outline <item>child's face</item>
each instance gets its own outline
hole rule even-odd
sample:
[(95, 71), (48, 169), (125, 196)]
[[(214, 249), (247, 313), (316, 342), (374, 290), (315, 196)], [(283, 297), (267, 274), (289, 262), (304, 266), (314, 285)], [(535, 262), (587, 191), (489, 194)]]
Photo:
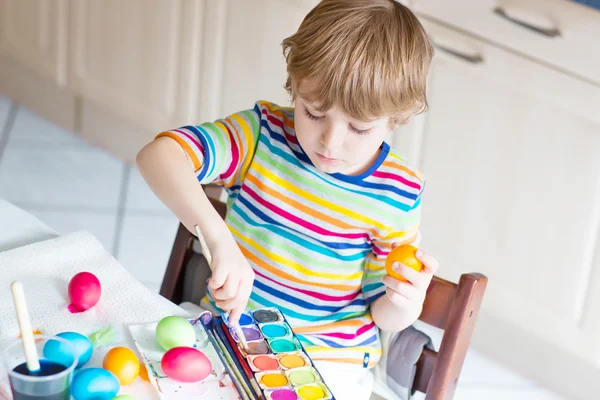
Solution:
[(324, 113), (318, 112), (316, 106), (297, 96), (295, 106), (295, 128), (298, 141), (316, 168), (325, 173), (341, 173), (347, 175), (356, 175), (368, 170), (379, 154), (380, 147), (389, 131), (389, 117), (362, 122), (353, 120), (345, 116), (335, 107)]

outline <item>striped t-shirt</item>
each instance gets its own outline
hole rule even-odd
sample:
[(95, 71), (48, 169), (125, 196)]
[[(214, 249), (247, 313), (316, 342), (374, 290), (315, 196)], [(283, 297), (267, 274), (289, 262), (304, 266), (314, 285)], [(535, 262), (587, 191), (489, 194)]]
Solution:
[(294, 110), (259, 101), (253, 109), (237, 113), (217, 122), (180, 128), (157, 135), (171, 137), (181, 145), (194, 166), (199, 182), (203, 184), (214, 183), (224, 186), (228, 195), (228, 210), (226, 222), (236, 241), (255, 272), (256, 277), (248, 308), (275, 307), (283, 312), (312, 359), (353, 363), (373, 367), (382, 353), (378, 329), (371, 316), (369, 305), (386, 291), (381, 279), (385, 272), (384, 262), (393, 242), (415, 243), (419, 237), (420, 201), (424, 179), (421, 174), (410, 167), (384, 143), (374, 164), (365, 172), (357, 176), (323, 173), (315, 168), (297, 141), (294, 129)]

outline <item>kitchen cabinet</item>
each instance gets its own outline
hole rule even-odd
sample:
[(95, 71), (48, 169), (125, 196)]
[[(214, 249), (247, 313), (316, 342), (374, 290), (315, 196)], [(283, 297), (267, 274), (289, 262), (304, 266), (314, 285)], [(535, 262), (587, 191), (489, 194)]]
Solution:
[(71, 39), (70, 74), (70, 84), (75, 93), (150, 131), (157, 131), (171, 126), (190, 121), (196, 104), (198, 73), (200, 62), (199, 54), (201, 37), (203, 1), (163, 0), (133, 0), (125, 2), (117, 0), (108, 0), (100, 2), (89, 0), (73, 0), (70, 4), (71, 17), (70, 34)]
[[(476, 345), (493, 353), (515, 368), (557, 389), (582, 398), (600, 387), (590, 371), (599, 371), (600, 334), (600, 264), (598, 234), (600, 224), (600, 87), (436, 23), (424, 20), (424, 24), (436, 46), (436, 56), (431, 70), (428, 94), (430, 107), (418, 129), (412, 133), (411, 148), (420, 148), (418, 163), (428, 178), (423, 204), (423, 246), (441, 261), (440, 276), (455, 281), (465, 272), (482, 272), (490, 278), (474, 340)], [(550, 352), (538, 353), (541, 342)], [(577, 378), (578, 387), (565, 387)], [(576, 366), (559, 374), (570, 362)]]
[(600, 52), (596, 51), (597, 39), (600, 35), (600, 11), (568, 0), (411, 0), (412, 10), (420, 16), (452, 29), (475, 37), (485, 42), (492, 43), (528, 59), (534, 60), (564, 74), (570, 75), (600, 85)]
[(290, 0), (257, 0), (251, 1), (236, 0), (220, 3), (210, 13), (218, 18), (211, 22), (212, 28), (207, 27), (208, 37), (206, 44), (213, 49), (212, 65), (207, 67), (212, 71), (212, 76), (206, 76), (201, 89), (202, 100), (198, 116), (201, 121), (220, 118), (235, 112), (253, 107), (256, 100), (267, 100), (283, 106), (290, 105), (290, 98), (283, 86), (287, 78), (286, 66), (281, 45), (282, 41), (297, 30), (304, 17), (319, 1), (315, 0), (294, 1)]
[(66, 84), (67, 68), (67, 27), (68, 13), (67, 0), (48, 0), (44, 1), (30, 0), (0, 0), (0, 54), (12, 57), (34, 72), (58, 85)]

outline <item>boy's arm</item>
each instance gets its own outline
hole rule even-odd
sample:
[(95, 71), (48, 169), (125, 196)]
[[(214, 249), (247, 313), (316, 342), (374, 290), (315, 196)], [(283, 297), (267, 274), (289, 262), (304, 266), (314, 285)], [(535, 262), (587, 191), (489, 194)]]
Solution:
[(372, 318), (377, 326), (383, 331), (396, 332), (401, 331), (416, 321), (420, 315), (428, 286), (438, 265), (437, 261), (432, 257), (426, 255), (418, 256), (423, 253), (418, 250), (417, 255), (424, 265), (423, 271), (418, 272), (395, 262), (394, 268), (409, 282), (403, 282), (385, 274), (385, 260), (391, 249), (403, 244), (411, 244), (417, 248), (420, 241), (420, 235), (419, 231), (421, 216), (421, 192), (412, 207), (400, 216), (400, 222), (395, 231), (390, 233), (385, 237), (372, 241), (373, 249), (366, 262), (362, 288), (365, 298), (370, 305)]
[(204, 236), (212, 256), (212, 276), (209, 282), (210, 291), (217, 307), (230, 312), (230, 321), (235, 324), (247, 304), (253, 286), (254, 272), (225, 223), (210, 202), (201, 185), (210, 183), (214, 183), (233, 191), (240, 186), (244, 179), (254, 154), (260, 131), (260, 109), (258, 103), (253, 110), (243, 111), (213, 123), (207, 123), (197, 126), (188, 126), (161, 133), (156, 139), (141, 150), (136, 160), (142, 175), (154, 193), (179, 219), (190, 232), (195, 233), (194, 225), (198, 225)]
[(139, 152), (136, 161), (142, 175), (155, 195), (174, 213), (188, 230), (195, 234), (194, 225), (198, 224), (206, 239), (209, 249), (214, 250), (218, 244), (224, 237), (231, 236), (225, 223), (210, 202), (198, 180), (193, 166), (186, 156), (181, 146), (174, 140), (168, 137), (160, 137), (147, 145)]

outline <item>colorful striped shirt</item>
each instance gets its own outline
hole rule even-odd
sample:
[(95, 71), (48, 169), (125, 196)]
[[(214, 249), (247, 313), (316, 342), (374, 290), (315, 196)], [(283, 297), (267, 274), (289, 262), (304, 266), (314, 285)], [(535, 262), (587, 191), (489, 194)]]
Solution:
[(324, 173), (315, 168), (298, 143), (294, 129), (294, 110), (259, 101), (253, 109), (234, 114), (222, 120), (197, 126), (187, 126), (159, 134), (177, 140), (193, 164), (200, 184), (215, 183), (224, 187), (228, 195), (228, 210), (226, 221), (240, 248), (254, 270), (256, 277), (248, 308), (275, 307), (282, 311), (292, 326), (294, 331), (313, 359), (352, 363), (373, 367), (381, 356), (379, 332), (371, 316), (369, 305), (386, 291), (381, 279), (385, 272), (384, 262), (393, 242), (416, 243), (419, 237), (420, 208), (424, 177), (391, 151), (388, 143), (383, 143), (379, 156), (368, 170), (357, 176)]

